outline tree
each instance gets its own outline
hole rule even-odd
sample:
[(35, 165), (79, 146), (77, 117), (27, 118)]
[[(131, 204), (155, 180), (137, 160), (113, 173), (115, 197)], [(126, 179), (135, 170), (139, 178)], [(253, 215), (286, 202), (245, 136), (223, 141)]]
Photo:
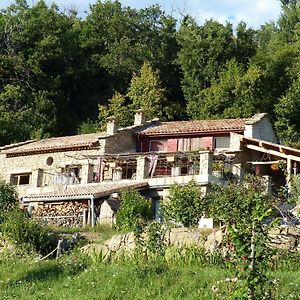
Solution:
[(255, 55), (258, 48), (256, 34), (257, 33), (254, 29), (250, 28), (247, 28), (247, 24), (244, 22), (240, 22), (237, 27), (234, 42), (235, 40), (235, 51), (234, 56), (237, 62), (246, 69), (249, 65), (251, 58)]
[(263, 178), (250, 176), (241, 183), (231, 183), (226, 186), (213, 186), (212, 192), (207, 195), (208, 210), (210, 215), (215, 218), (221, 220), (225, 223), (234, 252), (231, 255), (231, 260), (240, 280), (238, 286), (232, 292), (232, 299), (271, 299), (272, 288), (266, 274), (266, 270), (270, 256), (270, 250), (268, 247), (268, 227), (265, 223), (265, 218), (269, 217), (272, 213), (272, 200), (265, 192), (265, 188)]
[(135, 109), (143, 109), (147, 118), (149, 119), (163, 116), (164, 109), (164, 105), (166, 100), (165, 95), (165, 89), (161, 87), (161, 84), (158, 71), (153, 69), (150, 64), (147, 60), (143, 65), (138, 75), (134, 73), (129, 86), (127, 95), (132, 102), (132, 107)]
[(186, 227), (191, 226), (196, 226), (200, 218), (203, 214), (205, 210), (205, 203), (202, 196), (201, 190), (195, 181), (192, 181), (187, 184), (182, 186), (176, 185), (171, 186), (169, 198), (162, 206), (162, 210), (164, 218), (168, 221), (177, 224), (181, 224)]
[(176, 23), (175, 19), (167, 15), (161, 10), (159, 6), (153, 6), (139, 10), (128, 7), (123, 7), (119, 1), (108, 1), (102, 2), (98, 1), (96, 4), (91, 6), (91, 11), (83, 25), (81, 36), (82, 46), (88, 57), (88, 67), (90, 72), (95, 80), (95, 86), (99, 87), (96, 91), (94, 86), (91, 91), (98, 100), (101, 105), (106, 105), (107, 99), (110, 99), (115, 91), (125, 94), (133, 73), (138, 73), (144, 62), (149, 61), (154, 68), (160, 70), (161, 74), (161, 78), (166, 89), (170, 102), (180, 102), (181, 98), (181, 91), (179, 81), (179, 70), (176, 60), (178, 45), (176, 39)]
[(286, 96), (281, 97), (278, 103), (275, 108), (277, 119), (275, 126), (278, 134), (284, 143), (291, 144), (299, 141), (300, 137), (299, 130), (300, 132), (300, 122), (299, 118), (300, 110), (300, 79), (296, 80), (287, 93)]
[(115, 92), (113, 96), (109, 101), (108, 106), (103, 105), (99, 105), (99, 126), (100, 130), (104, 130), (106, 123), (106, 121), (107, 117), (112, 116), (116, 117), (117, 121), (120, 126), (124, 127), (132, 125), (132, 123), (134, 112), (132, 108), (132, 105), (129, 104), (127, 99), (121, 94), (119, 92)]
[(183, 20), (177, 35), (178, 41), (181, 47), (178, 53), (178, 61), (183, 73), (182, 86), (185, 97), (188, 103), (193, 100), (196, 95), (203, 89), (209, 87), (213, 81), (217, 79), (219, 73), (229, 59), (233, 58), (234, 52), (234, 43), (232, 27), (230, 24), (224, 25), (212, 20), (206, 21), (203, 26), (199, 26), (196, 21), (189, 17), (188, 17)]
[(257, 66), (250, 66), (247, 71), (243, 71), (243, 67), (234, 60), (232, 60), (226, 65), (226, 69), (220, 72), (219, 79), (213, 82), (210, 87), (199, 91), (199, 93), (189, 103), (187, 109), (189, 115), (195, 119), (222, 118), (235, 118), (250, 117), (258, 111), (265, 111), (265, 104), (262, 92), (262, 79), (264, 78), (264, 74)]
[(281, 0), (279, 1), (283, 4), (281, 5), (287, 6), (292, 4), (296, 4), (300, 1), (296, 0)]
[[(39, 1), (30, 8), (25, 1), (18, 1), (13, 5), (9, 6), (0, 16), (0, 64), (1, 74), (0, 91), (3, 95), (2, 100), (6, 97), (8, 90), (12, 91), (18, 89), (19, 95), (16, 110), (26, 114), (22, 120), (21, 132), (23, 136), (8, 137), (9, 142), (27, 139), (33, 137), (42, 137), (70, 132), (71, 122), (75, 105), (73, 94), (76, 84), (74, 80), (74, 67), (78, 70), (79, 54), (78, 31), (75, 26), (76, 18), (62, 14), (55, 5), (47, 6), (44, 1)], [(10, 108), (5, 110), (9, 113)]]

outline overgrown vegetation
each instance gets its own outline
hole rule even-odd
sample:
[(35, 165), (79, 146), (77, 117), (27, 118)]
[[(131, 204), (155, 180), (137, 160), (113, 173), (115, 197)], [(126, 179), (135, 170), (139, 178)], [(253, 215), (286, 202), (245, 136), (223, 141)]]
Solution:
[(225, 186), (214, 186), (213, 190), (208, 196), (208, 209), (211, 216), (223, 221), (228, 232), (229, 244), (233, 247), (228, 252), (228, 259), (232, 264), (236, 271), (236, 275), (240, 283), (232, 291), (232, 299), (272, 299), (273, 288), (267, 275), (267, 272), (272, 251), (268, 246), (268, 226), (265, 222), (266, 218), (271, 216), (272, 212), (272, 199), (266, 193), (263, 178), (259, 177), (249, 176), (241, 183), (231, 183)]
[(30, 1), (18, 0), (0, 12), (0, 63), (1, 69), (0, 92), (0, 144), (8, 144), (15, 141), (75, 133), (78, 129), (82, 132), (96, 131), (102, 128), (108, 114), (117, 114), (122, 126), (131, 123), (133, 109), (143, 107), (148, 118), (157, 117), (168, 120), (177, 119), (202, 119), (248, 117), (257, 112), (268, 112), (281, 139), (286, 143), (295, 144), (299, 142), (299, 60), (299, 42), (298, 25), (300, 18), (300, 1), (282, 1), (282, 12), (278, 19), (255, 30), (242, 21), (234, 28), (232, 24), (209, 20), (200, 25), (191, 16), (184, 16), (180, 22), (164, 12), (159, 6), (137, 9), (122, 5), (119, 1), (98, 1), (91, 5), (85, 18), (81, 19), (73, 8), (60, 11), (56, 4), (48, 5), (42, 0), (31, 5)]
[(46, 253), (55, 247), (53, 242), (48, 234), (49, 232), (48, 228), (37, 221), (29, 217), (27, 213), (19, 208), (17, 194), (14, 187), (2, 181), (0, 183), (0, 231), (5, 237), (9, 239), (20, 248), (24, 251), (34, 251), (42, 254)]
[[(228, 293), (235, 280), (232, 270), (208, 262), (204, 263), (200, 258), (204, 256), (191, 250), (187, 260), (181, 253), (177, 255), (175, 260), (171, 260), (167, 263), (156, 261), (140, 264), (129, 261), (114, 263), (105, 263), (96, 257), (90, 258), (76, 251), (57, 260), (50, 260), (37, 262), (31, 257), (22, 259), (0, 255), (0, 299), (7, 299), (77, 299), (96, 298), (103, 299), (198, 299), (204, 300), (219, 299), (228, 299)], [(276, 283), (274, 287), (274, 300), (284, 299), (291, 300), (299, 300), (300, 279), (298, 267), (299, 256), (292, 268), (283, 266), (269, 273), (269, 277)]]
[[(267, 226), (264, 221), (272, 212), (272, 202), (265, 192), (261, 177), (249, 177), (242, 183), (231, 183), (226, 186), (215, 186), (207, 198), (203, 198), (195, 182), (191, 182), (186, 186), (174, 186), (170, 195), (170, 202), (162, 208), (176, 212), (186, 209), (185, 205), (194, 208), (199, 216), (205, 211), (223, 222), (227, 229), (227, 237), (222, 243), (222, 248), (209, 252), (199, 245), (193, 245), (180, 247), (168, 246), (165, 239), (166, 226), (157, 222), (149, 222), (151, 215), (151, 204), (135, 190), (128, 190), (121, 195), (120, 214), (117, 218), (118, 228), (126, 231), (135, 230), (137, 243), (134, 255), (122, 255), (112, 259), (105, 259), (101, 254), (88, 256), (76, 250), (64, 255), (57, 260), (41, 261), (32, 258), (31, 254), (23, 255), (22, 259), (14, 254), (0, 254), (0, 299), (26, 299), (27, 295), (32, 299), (59, 299), (69, 297), (77, 299), (96, 295), (102, 299), (145, 299), (150, 297), (154, 299), (252, 299), (299, 299), (300, 284), (298, 270), (299, 254), (272, 250), (268, 249)], [(31, 219), (14, 205), (4, 212), (1, 231), (25, 249), (37, 251), (41, 253), (50, 245), (46, 228)], [(99, 225), (94, 231), (111, 235), (114, 231)], [(180, 221), (183, 225), (185, 218), (197, 218), (187, 209), (189, 215)], [(182, 216), (174, 213), (169, 215), (173, 221)], [(4, 191), (9, 190), (14, 196), (14, 190), (3, 184)]]
[(18, 202), (17, 194), (15, 188), (11, 185), (8, 184), (3, 181), (0, 181), (0, 225), (4, 220), (4, 218), (5, 214), (17, 208)]
[(36, 220), (29, 217), (26, 212), (23, 211), (17, 208), (5, 214), (4, 222), (0, 226), (0, 230), (4, 235), (5, 237), (10, 239), (17, 247), (23, 251), (31, 251), (36, 252), (42, 254), (46, 254), (55, 248), (56, 245), (54, 239), (51, 239), (49, 232), (49, 228), (42, 224)]
[(173, 185), (170, 189), (170, 194), (167, 201), (162, 206), (163, 215), (167, 222), (171, 222), (174, 226), (178, 225), (182, 225), (187, 227), (194, 226), (198, 224), (199, 219), (205, 211), (206, 207), (205, 200), (203, 196), (200, 188), (195, 181), (192, 181), (187, 184), (182, 186), (178, 185)]
[(147, 221), (152, 219), (151, 201), (141, 196), (136, 190), (132, 189), (126, 191), (121, 194), (120, 199), (120, 207), (117, 214), (116, 219), (116, 224), (118, 229), (125, 231), (131, 231), (140, 230), (137, 228), (144, 227), (147, 223)]

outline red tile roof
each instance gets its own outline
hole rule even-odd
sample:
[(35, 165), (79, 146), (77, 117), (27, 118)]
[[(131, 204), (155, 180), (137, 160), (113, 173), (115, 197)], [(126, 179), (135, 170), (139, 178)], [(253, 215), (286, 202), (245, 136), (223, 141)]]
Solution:
[(91, 195), (97, 198), (104, 197), (108, 196), (113, 193), (120, 192), (129, 188), (139, 189), (140, 188), (144, 188), (148, 186), (148, 182), (141, 182), (124, 180), (124, 181), (104, 183), (99, 183), (83, 185), (54, 186), (50, 191), (38, 194), (29, 194), (25, 197), (23, 199), (24, 202), (33, 201), (49, 201), (66, 200), (85, 199), (90, 199)]
[(44, 139), (36, 141), (30, 142), (30, 143), (8, 149), (4, 149), (1, 153), (10, 154), (26, 154), (41, 151), (57, 150), (87, 147), (93, 147), (97, 146), (99, 137), (103, 137), (105, 135), (102, 133), (94, 133), (90, 134), (86, 134), (70, 136), (59, 137)]
[(245, 128), (245, 122), (252, 119), (224, 119), (222, 120), (206, 120), (184, 121), (180, 121), (162, 122), (155, 125), (139, 131), (136, 133), (139, 135), (159, 135), (182, 134), (214, 132), (221, 132), (225, 131), (228, 132), (237, 131), (242, 132)]

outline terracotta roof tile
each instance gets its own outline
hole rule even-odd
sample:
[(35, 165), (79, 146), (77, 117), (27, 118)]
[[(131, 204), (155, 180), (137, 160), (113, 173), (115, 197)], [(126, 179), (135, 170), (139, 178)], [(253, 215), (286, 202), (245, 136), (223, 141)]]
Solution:
[(70, 136), (58, 137), (51, 138), (35, 141), (19, 146), (8, 149), (3, 150), (2, 153), (9, 154), (16, 154), (29, 153), (41, 151), (54, 150), (67, 149), (81, 147), (96, 147), (99, 137), (103, 137), (105, 133), (93, 133), (91, 134), (86, 134)]
[(245, 127), (245, 122), (251, 119), (223, 119), (221, 120), (206, 120), (184, 121), (180, 121), (162, 122), (155, 126), (156, 125), (141, 130), (136, 132), (140, 135), (163, 135), (174, 134), (203, 133), (210, 132), (229, 131), (227, 132), (236, 131), (243, 131)]
[(143, 188), (148, 186), (147, 182), (130, 181), (126, 180), (118, 182), (100, 183), (81, 185), (55, 186), (53, 188), (50, 192), (46, 192), (38, 194), (29, 194), (25, 197), (23, 199), (24, 202), (33, 201), (42, 201), (69, 200), (73, 197), (77, 199), (87, 199), (91, 196), (98, 198), (108, 196), (113, 193), (119, 192), (129, 188)]

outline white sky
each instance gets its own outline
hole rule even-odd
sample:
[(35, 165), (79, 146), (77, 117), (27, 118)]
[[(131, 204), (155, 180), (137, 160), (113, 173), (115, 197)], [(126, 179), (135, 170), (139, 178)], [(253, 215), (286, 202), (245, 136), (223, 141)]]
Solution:
[[(223, 23), (227, 21), (235, 25), (241, 21), (245, 21), (249, 26), (257, 28), (266, 22), (277, 19), (280, 13), (280, 0), (119, 0), (124, 5), (139, 8), (144, 8), (154, 4), (159, 4), (168, 14), (172, 14), (175, 18), (180, 19), (180, 16), (188, 14), (194, 17), (201, 24), (207, 19), (213, 18)], [(94, 4), (97, 0), (46, 0), (47, 3), (56, 2), (62, 10), (69, 7), (76, 8), (80, 15), (80, 16), (84, 16), (84, 11), (88, 11), (89, 7), (89, 4)], [(0, 0), (0, 9), (8, 6), (9, 4), (14, 3), (14, 0)], [(30, 4), (34, 3), (38, 0), (26, 0)]]

